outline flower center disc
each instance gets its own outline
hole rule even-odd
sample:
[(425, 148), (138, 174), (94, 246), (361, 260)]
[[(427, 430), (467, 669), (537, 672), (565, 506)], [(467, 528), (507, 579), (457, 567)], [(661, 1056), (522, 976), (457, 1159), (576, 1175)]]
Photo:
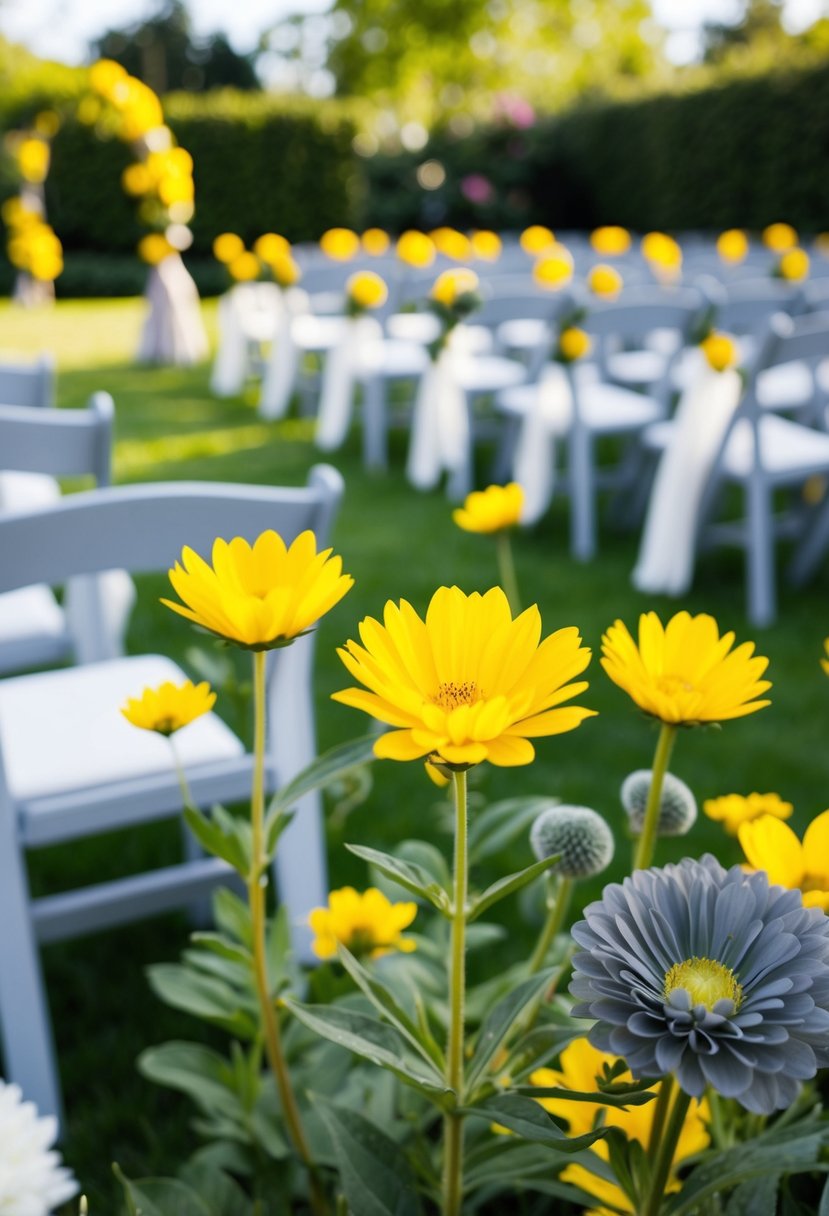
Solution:
[(738, 1009), (742, 999), (742, 989), (731, 970), (718, 961), (693, 957), (673, 966), (665, 976), (664, 994), (667, 1001), (675, 990), (680, 989), (687, 991), (694, 1005), (700, 1004), (710, 1011), (719, 1000), (730, 999)]
[(482, 699), (475, 681), (465, 681), (460, 683), (450, 682), (442, 683), (439, 687), (434, 699), (435, 703), (444, 709), (452, 711), (462, 705), (471, 705)]

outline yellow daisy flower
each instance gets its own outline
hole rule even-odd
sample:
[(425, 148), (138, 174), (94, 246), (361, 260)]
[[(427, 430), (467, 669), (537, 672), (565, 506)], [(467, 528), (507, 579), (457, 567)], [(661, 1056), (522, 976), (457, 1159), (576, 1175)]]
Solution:
[(798, 239), (798, 233), (789, 223), (777, 222), (769, 225), (762, 231), (762, 240), (765, 246), (776, 253), (782, 253), (796, 246)]
[(548, 227), (541, 225), (531, 225), (521, 233), (519, 240), (523, 251), (532, 256), (539, 255), (556, 243), (554, 234)]
[(619, 294), (623, 287), (623, 279), (620, 273), (613, 267), (603, 264), (598, 264), (590, 270), (587, 281), (589, 289), (596, 295), (600, 297), (613, 299)]
[(401, 261), (415, 268), (427, 268), (435, 261), (436, 251), (433, 241), (425, 234), (416, 230), (408, 230), (401, 235), (396, 244), (396, 252)]
[(361, 271), (350, 276), (346, 284), (346, 293), (353, 306), (360, 310), (374, 309), (382, 306), (388, 298), (388, 289), (383, 279), (375, 273), (370, 271)]
[(325, 232), (320, 239), (320, 248), (325, 255), (335, 260), (342, 261), (348, 261), (355, 257), (360, 249), (360, 238), (355, 232), (346, 228), (332, 228)]
[(593, 250), (601, 256), (620, 256), (627, 252), (631, 245), (631, 238), (629, 232), (624, 227), (613, 225), (607, 225), (596, 229), (591, 233), (590, 242)]
[(189, 680), (180, 685), (165, 682), (156, 688), (145, 688), (140, 697), (127, 699), (126, 704), (120, 709), (123, 716), (134, 726), (161, 734), (167, 737), (194, 721), (211, 710), (216, 700), (216, 695), (206, 681), (195, 685)]
[(558, 355), (566, 362), (573, 362), (588, 355), (592, 345), (590, 337), (584, 330), (575, 326), (570, 326), (562, 331), (559, 337), (558, 348)]
[(738, 349), (735, 340), (729, 335), (723, 332), (713, 331), (699, 343), (700, 348), (712, 369), (721, 372), (736, 365), (738, 358)]
[(745, 232), (740, 229), (730, 229), (721, 233), (717, 239), (716, 246), (717, 254), (724, 263), (734, 265), (743, 261), (749, 252), (749, 243)]
[(537, 606), (529, 608), (513, 620), (506, 594), (499, 588), (466, 596), (458, 587), (442, 587), (434, 594), (423, 622), (408, 602), (386, 602), (383, 625), (369, 617), (360, 624), (361, 645), (351, 640), (338, 652), (347, 669), (365, 688), (352, 688), (333, 694), (334, 699), (363, 711), (396, 728), (379, 737), (373, 750), (380, 759), (409, 760), (426, 758), (461, 770), (486, 760), (503, 767), (531, 763), (535, 753), (529, 739), (573, 730), (595, 711), (561, 704), (585, 691), (587, 682), (568, 683), (583, 672), (591, 659), (576, 628), (562, 628), (540, 642), (541, 618)]
[(790, 282), (798, 282), (804, 280), (808, 275), (810, 267), (810, 260), (808, 255), (802, 248), (791, 248), (781, 255), (778, 266), (779, 275), (783, 279)]
[(738, 831), (739, 841), (749, 864), (755, 869), (766, 871), (771, 882), (789, 888), (802, 890), (804, 906), (821, 908), (829, 913), (829, 809), (815, 818), (807, 829), (801, 842), (791, 827), (772, 815), (766, 815), (741, 825)]
[(288, 548), (278, 534), (271, 530), (262, 533), (252, 546), (239, 536), (229, 542), (218, 538), (212, 547), (212, 567), (188, 546), (183, 549), (182, 562), (169, 571), (170, 582), (184, 604), (162, 599), (162, 603), (206, 630), (244, 648), (263, 651), (284, 645), (302, 634), (335, 605), (353, 585), (352, 577), (342, 574), (342, 558), (331, 556), (331, 548), (317, 553), (315, 535), (309, 530), (299, 535)]
[(221, 234), (214, 239), (212, 247), (213, 253), (216, 259), (224, 264), (228, 264), (244, 253), (245, 247), (242, 238), (234, 233), (227, 232)]
[(431, 298), (448, 307), (452, 307), (460, 296), (478, 291), (479, 279), (476, 273), (469, 269), (449, 269), (440, 274), (433, 285), (431, 292)]
[(492, 262), (497, 261), (502, 251), (502, 241), (498, 234), (489, 230), (477, 230), (471, 234), (470, 241), (473, 253), (479, 259)]
[(253, 245), (253, 251), (265, 263), (270, 264), (291, 256), (291, 245), (285, 237), (277, 233), (269, 232), (257, 238)]
[(354, 955), (369, 955), (374, 959), (393, 950), (412, 952), (417, 946), (412, 939), (401, 936), (402, 931), (411, 924), (417, 914), (417, 905), (414, 901), (393, 903), (378, 889), (370, 888), (361, 894), (349, 886), (330, 892), (328, 906), (313, 909), (308, 916), (308, 922), (315, 935), (311, 949), (322, 961), (337, 957), (337, 942), (342, 942)]
[(390, 239), (388, 234), (382, 229), (375, 227), (364, 231), (361, 238), (362, 248), (369, 256), (381, 256), (386, 253), (390, 245)]
[(261, 268), (259, 260), (253, 252), (244, 251), (226, 265), (232, 278), (238, 282), (250, 282), (257, 279)]
[(443, 227), (433, 230), (429, 235), (439, 253), (455, 261), (464, 261), (470, 259), (473, 253), (469, 238), (462, 233), (450, 227)]
[(754, 643), (746, 642), (732, 650), (734, 635), (731, 631), (721, 637), (716, 620), (706, 613), (692, 617), (687, 611), (678, 612), (664, 627), (655, 612), (640, 615), (638, 647), (623, 622), (617, 620), (602, 638), (602, 665), (610, 679), (625, 691), (639, 707), (664, 723), (689, 725), (705, 722), (717, 722), (750, 714), (770, 704), (769, 700), (758, 700), (772, 685), (760, 678), (768, 665), (768, 659), (754, 655)]
[[(556, 1117), (568, 1121), (571, 1136), (586, 1134), (600, 1121), (607, 1126), (619, 1128), (629, 1140), (636, 1140), (646, 1150), (650, 1141), (656, 1107), (654, 1102), (625, 1109), (586, 1102), (574, 1102), (561, 1098), (538, 1098), (539, 1104)], [(579, 1092), (594, 1092), (605, 1065), (615, 1064), (616, 1058), (593, 1047), (585, 1037), (572, 1042), (561, 1054), (559, 1069), (541, 1068), (530, 1074), (530, 1083), (541, 1087), (557, 1087)], [(673, 1172), (687, 1158), (705, 1149), (711, 1141), (705, 1125), (710, 1116), (707, 1100), (692, 1102), (677, 1143), (668, 1190), (675, 1191), (680, 1186)], [(609, 1216), (608, 1209), (600, 1205), (610, 1203), (630, 1214), (635, 1212), (630, 1201), (616, 1184), (597, 1176), (583, 1165), (569, 1165), (561, 1178), (593, 1195), (600, 1207), (591, 1210), (591, 1216)], [(608, 1160), (607, 1144), (598, 1140), (591, 1149), (603, 1162)], [(634, 1077), (626, 1071), (615, 1079), (630, 1083)]]
[(506, 486), (492, 485), (483, 491), (474, 491), (467, 496), (463, 507), (453, 510), (453, 520), (462, 530), (478, 533), (494, 533), (518, 524), (523, 506), (524, 496), (522, 487), (517, 483), (510, 483)]
[(535, 265), (533, 269), (533, 279), (538, 286), (550, 290), (556, 291), (567, 285), (573, 278), (573, 258), (564, 245), (555, 244), (546, 250), (544, 255)]
[(721, 822), (726, 832), (730, 835), (736, 836), (741, 825), (767, 815), (786, 820), (793, 813), (793, 805), (783, 800), (775, 793), (761, 794), (754, 792), (746, 796), (731, 794), (703, 801), (703, 811), (710, 819)]

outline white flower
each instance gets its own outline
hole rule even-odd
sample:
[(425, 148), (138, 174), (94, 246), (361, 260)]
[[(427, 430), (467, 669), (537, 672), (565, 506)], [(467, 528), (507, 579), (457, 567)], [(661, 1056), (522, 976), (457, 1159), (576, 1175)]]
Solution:
[(70, 1171), (61, 1165), (60, 1154), (51, 1148), (57, 1136), (57, 1120), (52, 1117), (39, 1117), (33, 1102), (23, 1102), (20, 1087), (0, 1081), (0, 1216), (50, 1216), (54, 1209), (77, 1193), (78, 1185)]

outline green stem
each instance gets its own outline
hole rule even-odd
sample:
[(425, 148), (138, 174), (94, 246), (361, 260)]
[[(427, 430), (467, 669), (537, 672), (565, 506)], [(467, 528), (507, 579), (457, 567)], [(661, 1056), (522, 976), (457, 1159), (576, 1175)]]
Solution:
[(643, 869), (648, 867), (652, 862), (658, 830), (662, 788), (677, 730), (677, 725), (668, 723), (662, 723), (654, 757), (651, 781), (642, 832), (639, 839), (634, 858), (634, 869)]
[(267, 864), (263, 845), (265, 796), (264, 765), (265, 759), (266, 651), (257, 651), (253, 653), (254, 667), (254, 761), (251, 812), (252, 835), (251, 868), (247, 883), (252, 932), (253, 956), (253, 970), (262, 1019), (266, 1054), (275, 1079), (289, 1136), (300, 1158), (310, 1172), (310, 1197), (312, 1210), (319, 1216), (326, 1212), (327, 1208), (315, 1171), (284, 1054), (275, 1003), (271, 995), (267, 973), (265, 934), (266, 921), (263, 873)]
[(174, 740), (174, 735), (168, 736), (175, 769), (181, 792), (184, 806), (188, 809), (195, 810), (188, 783), (178, 750)]
[(717, 1092), (709, 1087), (708, 1096), (709, 1109), (711, 1117), (711, 1126), (712, 1140), (716, 1148), (723, 1149), (731, 1146), (731, 1138), (726, 1132), (720, 1097)]
[[(467, 781), (465, 772), (454, 772), (455, 830), (454, 869), (454, 897), (452, 915), (449, 984), (449, 1024), (446, 1063), (446, 1085), (454, 1092), (456, 1105), (461, 1105), (463, 1100), (465, 965), (465, 941), (468, 870), (467, 847)], [(463, 1117), (451, 1109), (445, 1114), (444, 1125), (443, 1216), (458, 1216), (461, 1210), (463, 1187)]]
[(510, 534), (506, 528), (496, 534), (496, 551), (500, 583), (507, 597), (513, 616), (517, 616), (521, 610), (518, 583), (512, 550)]
[(691, 1096), (679, 1090), (670, 1113), (661, 1141), (656, 1149), (648, 1194), (641, 1216), (659, 1216), (670, 1175), (679, 1138), (682, 1131), (691, 1101)]
[(559, 878), (555, 890), (554, 898), (548, 898), (548, 915), (528, 965), (528, 974), (532, 975), (542, 969), (551, 945), (563, 924), (571, 901), (574, 885), (574, 879)]
[(653, 1162), (660, 1146), (667, 1116), (669, 1111), (675, 1083), (672, 1075), (668, 1075), (662, 1081), (654, 1107), (653, 1119), (649, 1141), (647, 1148), (649, 1161)]

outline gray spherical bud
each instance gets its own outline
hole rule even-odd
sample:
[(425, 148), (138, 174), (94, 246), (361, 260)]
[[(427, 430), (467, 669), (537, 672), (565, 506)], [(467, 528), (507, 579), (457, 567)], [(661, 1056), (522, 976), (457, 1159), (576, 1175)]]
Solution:
[(530, 834), (531, 847), (539, 860), (561, 853), (560, 859), (548, 872), (569, 879), (584, 879), (601, 873), (611, 862), (614, 852), (613, 836), (605, 820), (595, 811), (587, 807), (567, 805), (554, 805), (543, 811), (533, 823)]
[[(664, 778), (661, 794), (659, 820), (656, 834), (661, 837), (683, 836), (688, 832), (697, 819), (697, 806), (695, 798), (689, 787), (680, 779), (668, 772)], [(621, 800), (628, 817), (631, 830), (636, 835), (640, 835), (643, 829), (645, 813), (652, 776), (651, 770), (636, 770), (627, 776), (621, 787)]]

